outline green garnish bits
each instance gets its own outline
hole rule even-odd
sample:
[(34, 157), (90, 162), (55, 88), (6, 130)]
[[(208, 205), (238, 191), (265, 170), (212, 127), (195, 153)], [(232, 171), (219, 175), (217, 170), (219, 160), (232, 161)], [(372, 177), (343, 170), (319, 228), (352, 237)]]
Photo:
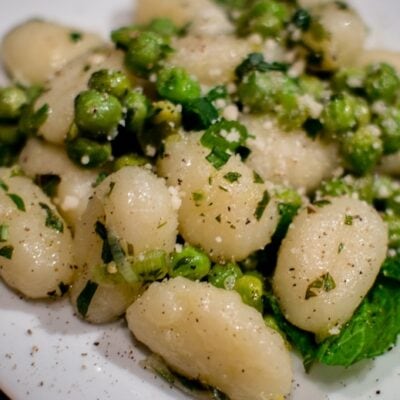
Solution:
[(379, 127), (381, 131), (381, 138), (383, 142), (384, 150), (384, 154), (391, 154), (397, 152), (400, 148), (400, 110), (396, 107), (388, 107), (383, 114), (378, 116), (375, 122)]
[(166, 68), (159, 71), (156, 85), (159, 96), (176, 103), (184, 103), (200, 97), (201, 93), (200, 85), (197, 80), (191, 77), (185, 69), (178, 67), (173, 67), (169, 68)]
[(279, 35), (283, 30), (284, 26), (289, 19), (289, 12), (287, 6), (283, 3), (271, 0), (260, 0), (251, 5), (249, 9), (243, 12), (239, 17), (237, 21), (237, 31), (239, 35), (244, 36), (254, 33), (257, 33), (264, 37), (274, 37)]
[(133, 265), (133, 269), (141, 281), (150, 282), (162, 279), (167, 275), (169, 269), (168, 264), (167, 254), (162, 250), (152, 250), (138, 256), (134, 258)]
[(99, 92), (106, 93), (120, 99), (130, 88), (131, 86), (130, 82), (128, 78), (123, 72), (116, 70), (103, 69), (93, 73), (89, 80), (88, 84), (89, 88), (95, 90)]
[(0, 88), (0, 120), (13, 120), (17, 119), (21, 116), (22, 108), (24, 105), (28, 103), (28, 98), (24, 90), (15, 86)]
[(383, 145), (379, 135), (379, 130), (373, 126), (365, 126), (360, 128), (355, 132), (349, 133), (343, 138), (341, 150), (344, 158), (350, 169), (357, 175), (363, 175), (371, 171), (375, 166), (383, 154)]
[(126, 121), (126, 126), (129, 131), (136, 133), (140, 133), (143, 129), (144, 124), (149, 112), (150, 103), (144, 94), (134, 90), (131, 90), (125, 94), (122, 100), (122, 104), (127, 110), (125, 121)]
[(96, 140), (104, 140), (113, 135), (123, 117), (122, 108), (121, 104), (117, 98), (106, 93), (102, 93), (96, 90), (88, 90), (80, 93), (75, 99), (75, 123), (83, 135)]
[(190, 246), (185, 246), (181, 252), (176, 252), (172, 254), (171, 258), (170, 269), (169, 273), (171, 277), (183, 276), (184, 277), (193, 280), (199, 280), (205, 277), (210, 271), (211, 263), (206, 253), (194, 247)]
[(125, 56), (125, 64), (135, 75), (142, 77), (148, 77), (152, 72), (156, 70), (159, 64), (171, 51), (170, 47), (162, 36), (154, 32), (146, 31), (140, 33), (130, 41)]
[(400, 80), (394, 68), (386, 63), (372, 64), (367, 68), (365, 82), (365, 90), (368, 98), (372, 101), (380, 100), (391, 103), (395, 100), (400, 88)]

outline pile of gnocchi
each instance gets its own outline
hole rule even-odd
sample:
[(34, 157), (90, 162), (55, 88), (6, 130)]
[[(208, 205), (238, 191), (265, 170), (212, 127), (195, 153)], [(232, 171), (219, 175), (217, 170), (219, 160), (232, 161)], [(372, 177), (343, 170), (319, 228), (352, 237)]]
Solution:
[(400, 329), (400, 56), (392, 52), (364, 49), (367, 28), (358, 14), (345, 2), (322, 0), (138, 0), (133, 24), (113, 30), (107, 43), (97, 35), (51, 21), (32, 19), (12, 29), (3, 39), (1, 52), (11, 83), (0, 90), (0, 276), (4, 283), (28, 299), (55, 299), (68, 295), (77, 315), (88, 323), (103, 324), (125, 317), (132, 334), (157, 356), (148, 363), (154, 371), (195, 397), (237, 400), (280, 400), (290, 395), (293, 378), (291, 349), (301, 354), (306, 371), (318, 363), (347, 366), (383, 353), (395, 345)]

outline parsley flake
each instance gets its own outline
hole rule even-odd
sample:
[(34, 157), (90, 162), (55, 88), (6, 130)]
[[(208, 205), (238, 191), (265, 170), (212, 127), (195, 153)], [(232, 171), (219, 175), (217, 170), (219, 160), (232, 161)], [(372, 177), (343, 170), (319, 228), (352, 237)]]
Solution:
[(47, 204), (40, 202), (39, 204), (42, 209), (46, 212), (46, 216), (45, 225), (47, 227), (55, 230), (61, 233), (64, 231), (64, 226), (62, 221)]
[(336, 284), (332, 276), (331, 276), (329, 272), (322, 275), (310, 284), (307, 288), (307, 290), (305, 296), (305, 300), (318, 296), (322, 291), (326, 292), (330, 292), (332, 290), (336, 288)]

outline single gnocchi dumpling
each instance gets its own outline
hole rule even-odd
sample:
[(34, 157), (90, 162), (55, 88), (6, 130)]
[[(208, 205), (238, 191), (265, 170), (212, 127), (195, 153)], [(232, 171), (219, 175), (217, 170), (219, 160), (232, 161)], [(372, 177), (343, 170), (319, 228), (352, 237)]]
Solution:
[(375, 209), (364, 202), (356, 199), (341, 197), (322, 201), (316, 206), (310, 206), (301, 212), (293, 221), (279, 251), (277, 265), (273, 280), (273, 288), (285, 317), (292, 323), (302, 329), (313, 332), (321, 338), (338, 333), (342, 325), (348, 321), (373, 284), (386, 256), (388, 239), (387, 227)]
[(247, 127), (252, 136), (247, 143), (251, 152), (245, 163), (256, 171), (265, 179), (275, 183), (288, 185), (298, 189), (303, 189), (307, 192), (315, 189), (323, 180), (331, 177), (335, 170), (340, 164), (337, 145), (323, 141), (319, 138), (312, 139), (303, 131), (285, 132), (272, 120), (268, 117), (259, 117), (243, 115), (241, 120)]
[(5, 36), (2, 46), (2, 54), (5, 66), (15, 80), (24, 84), (43, 84), (70, 61), (92, 49), (101, 46), (103, 42), (99, 36), (52, 22), (36, 19), (32, 19), (16, 27)]
[(91, 170), (80, 168), (69, 159), (65, 151), (62, 147), (48, 143), (36, 138), (29, 138), (19, 157), (19, 164), (26, 175), (39, 181), (48, 179), (50, 181), (52, 178), (57, 183), (54, 189), (54, 194), (53, 201), (57, 206), (60, 212), (69, 224), (74, 227), (86, 208), (89, 197), (93, 191), (93, 185), (99, 173), (95, 168)]
[(80, 92), (87, 89), (87, 84), (91, 75), (96, 71), (102, 69), (108, 69), (123, 70), (123, 54), (121, 52), (107, 48), (103, 48), (83, 55), (73, 60), (62, 68), (49, 83), (49, 89), (39, 97), (35, 105), (36, 110), (47, 104), (49, 108), (49, 112), (46, 120), (39, 130), (38, 134), (46, 140), (55, 144), (63, 145), (74, 118), (74, 99)]
[(290, 392), (292, 375), (290, 357), (283, 340), (279, 333), (266, 326), (260, 313), (243, 303), (236, 292), (216, 288), (206, 283), (194, 282), (180, 277), (159, 283), (153, 283), (149, 288), (127, 311), (128, 326), (135, 336), (155, 353), (160, 355), (177, 372), (191, 379), (195, 379), (217, 388), (229, 396), (230, 400), (278, 400)]
[(201, 145), (200, 141), (201, 133), (191, 133), (180, 138), (167, 141), (164, 154), (158, 163), (158, 173), (167, 178), (167, 183), (180, 193), (182, 202), (179, 211), (179, 230), (184, 239), (188, 242), (204, 249), (213, 260), (242, 260), (255, 251), (264, 248), (269, 242), (276, 228), (279, 218), (276, 201), (270, 196), (265, 183), (256, 181), (254, 171), (244, 164), (238, 156), (232, 156), (229, 160), (221, 169), (217, 170), (205, 159), (210, 150)]
[(319, 55), (322, 59), (317, 59), (313, 66), (317, 69), (328, 70), (334, 70), (341, 67), (345, 67), (354, 65), (363, 50), (367, 31), (365, 26), (361, 18), (354, 10), (347, 6), (343, 7), (339, 2), (326, 2), (327, 4), (318, 5), (311, 9), (312, 16), (315, 21), (311, 27), (303, 37), (304, 42), (314, 53)]
[(12, 170), (2, 168), (0, 174), (0, 275), (8, 285), (29, 298), (40, 299), (63, 295), (72, 282), (74, 275), (74, 265), (71, 235), (65, 223), (45, 194), (29, 178), (20, 176), (13, 176)]
[[(107, 322), (121, 316), (138, 295), (143, 283), (139, 281), (128, 282), (120, 269), (119, 260), (115, 260), (112, 252), (118, 247), (118, 252), (123, 252), (123, 257), (140, 257), (150, 250), (163, 250), (167, 254), (173, 251), (177, 232), (177, 213), (174, 207), (171, 195), (167, 188), (163, 179), (159, 178), (147, 169), (136, 167), (125, 167), (107, 178), (97, 188), (76, 228), (75, 241), (75, 251), (79, 274), (71, 290), (71, 299), (80, 316), (91, 322), (98, 323)], [(105, 253), (104, 246), (111, 249), (111, 255)], [(111, 237), (115, 243), (110, 245)]]

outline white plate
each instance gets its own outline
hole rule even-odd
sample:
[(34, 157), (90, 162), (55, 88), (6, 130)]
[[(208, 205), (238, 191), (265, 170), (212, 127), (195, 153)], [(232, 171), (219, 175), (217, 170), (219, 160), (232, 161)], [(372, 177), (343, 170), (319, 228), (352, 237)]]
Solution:
[[(183, 400), (188, 398), (140, 367), (137, 362), (144, 357), (145, 351), (134, 342), (123, 321), (104, 326), (93, 326), (82, 322), (75, 317), (67, 300), (56, 303), (26, 302), (0, 283), (0, 387), (14, 400), (28, 399), (41, 400), (54, 399), (61, 400), (78, 399)], [(316, 367), (309, 376), (304, 374), (299, 360), (295, 359), (296, 378), (293, 387), (292, 400), (365, 400), (369, 399), (396, 400), (400, 399), (400, 345), (386, 355), (374, 361), (362, 362), (349, 369), (326, 367)], [(33, 16), (49, 17), (70, 24), (108, 34), (110, 29), (129, 22), (133, 13), (133, 3), (129, 0), (71, 0), (65, 1), (33, 0), (10, 0), (3, 8), (0, 19), (0, 32), (1, 36), (13, 25)], [(400, 50), (399, 34), (400, 1), (396, 0), (352, 0), (372, 29), (370, 44)]]

